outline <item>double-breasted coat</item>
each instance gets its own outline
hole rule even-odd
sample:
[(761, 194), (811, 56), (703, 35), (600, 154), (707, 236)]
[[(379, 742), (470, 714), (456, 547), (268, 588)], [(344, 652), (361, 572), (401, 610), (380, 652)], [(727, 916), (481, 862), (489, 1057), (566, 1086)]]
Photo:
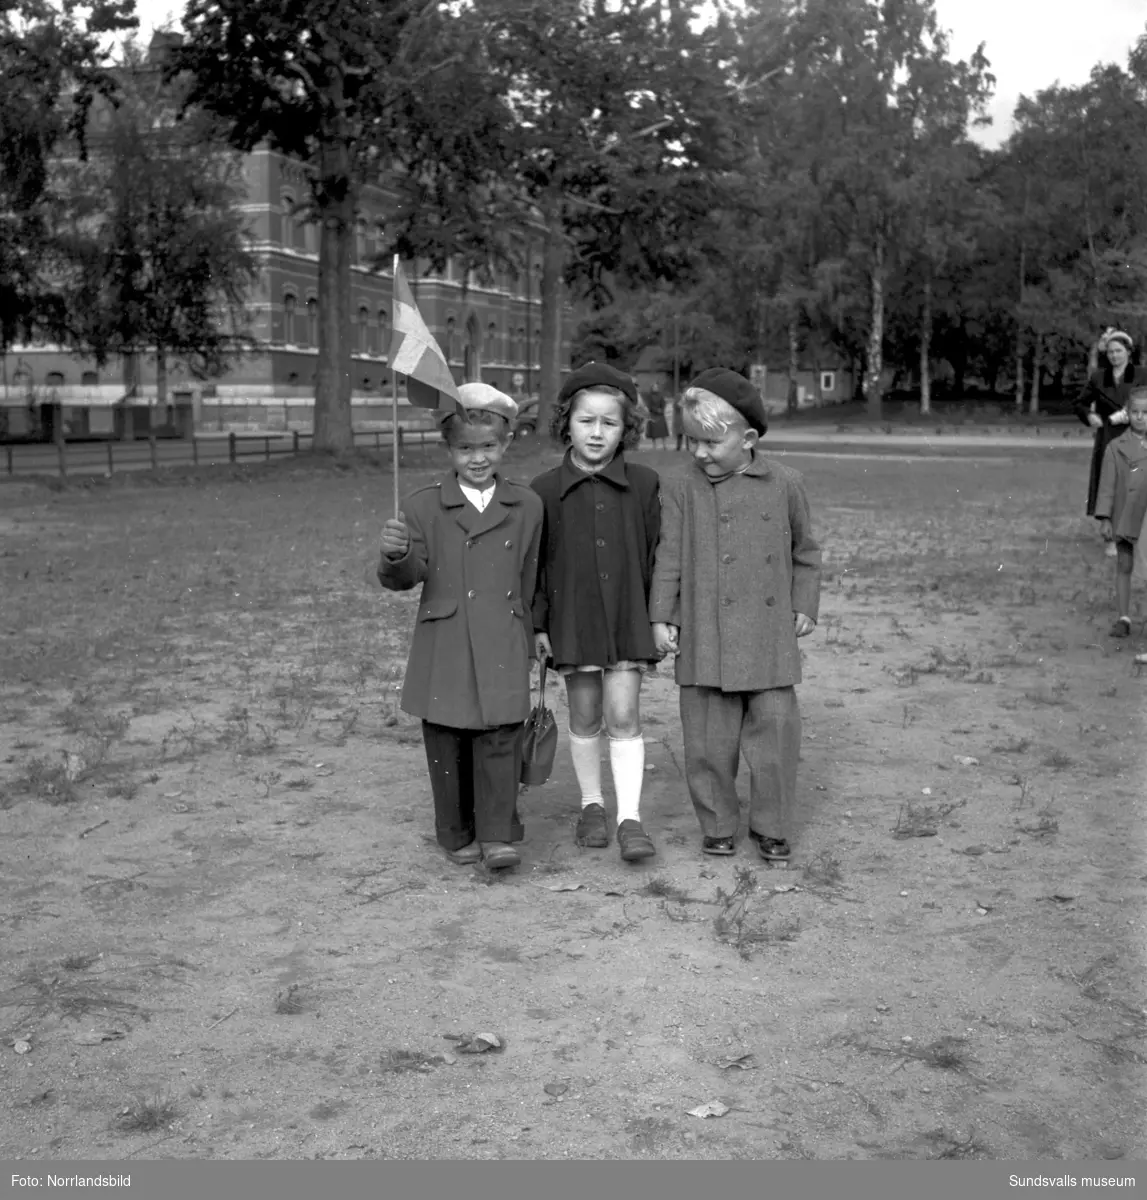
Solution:
[(1147, 512), (1147, 449), (1138, 437), (1130, 433), (1111, 442), (1105, 452), (1095, 510), (1095, 517), (1111, 519), (1113, 537), (1130, 541), (1138, 541)]
[(649, 591), (661, 520), (659, 476), (649, 467), (627, 462), (620, 451), (603, 470), (589, 475), (575, 467), (568, 452), (561, 465), (537, 477), (531, 485), (541, 498), (545, 512), (533, 613), (534, 627), (550, 637), (555, 666), (608, 666), (621, 661), (655, 661), (660, 657), (653, 642), (648, 612)]
[(1123, 435), (1127, 428), (1126, 424), (1111, 425), (1111, 417), (1128, 405), (1133, 386), (1141, 386), (1147, 379), (1147, 374), (1142, 367), (1138, 369), (1128, 364), (1121, 379), (1117, 383), (1112, 366), (1108, 365), (1092, 373), (1074, 407), (1077, 416), (1082, 423), (1089, 424), (1088, 416), (1093, 410), (1103, 423), (1095, 432), (1089, 475), (1086, 515), (1096, 515), (1096, 504), (1104, 455), (1109, 444)]
[(531, 488), (498, 477), (491, 501), (481, 513), (465, 499), (453, 472), (411, 494), (402, 505), (411, 540), (406, 555), (395, 561), (383, 556), (377, 573), (384, 587), (401, 591), (423, 584), (401, 699), (403, 711), (436, 724), (462, 729), (484, 729), (524, 721), (530, 710), (529, 672), (533, 649), (533, 631), (529, 606), (534, 594), (543, 505)]
[(727, 692), (753, 692), (796, 685), (802, 677), (793, 613), (818, 619), (822, 551), (813, 536), (808, 501), (800, 474), (756, 453), (747, 471), (714, 484), (696, 463), (676, 485), (663, 487), (661, 540), (657, 550), (650, 601), (650, 620), (679, 626), (676, 678), (678, 685), (714, 688)]

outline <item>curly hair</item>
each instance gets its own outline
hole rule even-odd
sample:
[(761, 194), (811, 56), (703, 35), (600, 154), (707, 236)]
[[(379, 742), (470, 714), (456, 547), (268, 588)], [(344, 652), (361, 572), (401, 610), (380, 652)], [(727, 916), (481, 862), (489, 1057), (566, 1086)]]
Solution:
[(610, 386), (594, 385), (582, 389), (556, 404), (550, 419), (550, 434), (553, 439), (566, 447), (571, 443), (570, 432), (571, 417), (579, 398), (590, 393), (616, 399), (620, 402), (624, 424), (624, 431), (621, 444), (622, 449), (634, 449), (639, 445), (646, 417), (644, 411), (619, 389)]
[(703, 388), (691, 387), (684, 392), (681, 405), (683, 414), (693, 417), (706, 433), (724, 436), (731, 428), (743, 426), (747, 428), (748, 423), (742, 414), (727, 401), (718, 395)]

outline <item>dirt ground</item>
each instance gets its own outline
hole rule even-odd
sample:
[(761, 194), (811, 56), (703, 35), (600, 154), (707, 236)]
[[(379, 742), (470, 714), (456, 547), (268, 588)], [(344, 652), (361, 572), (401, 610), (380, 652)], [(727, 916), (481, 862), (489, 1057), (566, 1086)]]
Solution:
[[(746, 842), (733, 860), (705, 859), (683, 782), (676, 691), (665, 667), (642, 693), (649, 766), (643, 811), (659, 855), (636, 867), (572, 843), (578, 796), (564, 743), (552, 782), (521, 797), (527, 832), (522, 868), (498, 877), (448, 864), (435, 847), (420, 733), (396, 703), (416, 596), (383, 594), (372, 581), (378, 527), (389, 513), (390, 475), (367, 461), (352, 469), (294, 463), (54, 490), (27, 482), (0, 487), (0, 826), (5, 862), (0, 884), (0, 1159), (162, 1158), (1143, 1158), (1147, 1016), (1144, 964), (1145, 691), (1131, 661), (1147, 640), (1109, 641), (1111, 567), (1081, 510), (1087, 448), (1077, 454), (937, 457), (785, 454), (804, 473), (827, 556), (821, 626), (805, 643), (803, 813), (790, 869), (767, 869)], [(509, 473), (526, 478), (557, 456), (534, 449), (512, 454)], [(683, 456), (644, 453), (665, 474), (682, 468)]]

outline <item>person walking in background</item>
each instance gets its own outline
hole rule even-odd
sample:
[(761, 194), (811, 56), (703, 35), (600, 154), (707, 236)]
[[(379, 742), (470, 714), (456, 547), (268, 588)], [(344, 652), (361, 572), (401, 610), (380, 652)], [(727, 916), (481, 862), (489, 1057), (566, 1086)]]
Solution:
[(675, 448), (678, 453), (682, 450), (684, 441), (684, 434), (682, 424), (682, 398), (680, 392), (674, 395), (672, 404), (673, 416), (673, 425), (676, 443)]
[(381, 540), (380, 583), (392, 591), (423, 585), (401, 699), (402, 710), (422, 719), (438, 841), (451, 861), (462, 866), (483, 860), (490, 870), (516, 866), (521, 858), (512, 844), (525, 836), (516, 812), (525, 722), (530, 710), (530, 661), (534, 651), (530, 607), (534, 592), (543, 515), (541, 502), (531, 489), (503, 478), (498, 468), (511, 438), (517, 407), (512, 399), (485, 383), (468, 383), (458, 389), (465, 415), (451, 414), (443, 421), (443, 436), (452, 469), (435, 482), (411, 493), (397, 518), (386, 521)]
[[(1127, 405), (1133, 386), (1147, 382), (1147, 374), (1142, 367), (1137, 369), (1129, 363), (1134, 344), (1129, 334), (1109, 327), (1099, 338), (1098, 351), (1108, 361), (1092, 372), (1074, 408), (1079, 420), (1094, 430), (1094, 444), (1090, 467), (1086, 511), (1088, 516), (1096, 516), (1096, 503), (1105, 453), (1112, 440), (1122, 436), (1128, 425)], [(1105, 534), (1108, 556), (1115, 557), (1117, 553), (1115, 543)]]
[(655, 383), (646, 398), (645, 403), (649, 416), (646, 433), (656, 450), (659, 440), (662, 444), (661, 449), (667, 448), (667, 442), (669, 435), (669, 430), (666, 415), (666, 399), (659, 386)]
[(801, 738), (801, 721), (795, 687), (802, 677), (798, 639), (814, 631), (819, 607), (821, 552), (814, 535), (802, 476), (760, 453), (759, 442), (768, 425), (762, 396), (745, 377), (724, 368), (701, 372), (683, 397), (684, 432), (693, 445), (694, 464), (685, 477), (663, 491), (662, 530), (655, 561), (650, 607), (657, 650), (676, 655), (687, 786), (701, 827), (704, 854), (733, 855), (741, 815), (735, 781), (742, 752), (750, 767), (749, 833), (763, 858), (771, 863), (788, 861)]
[(1128, 406), (1129, 432), (1109, 443), (1103, 460), (1094, 516), (1102, 522), (1104, 535), (1111, 540), (1116, 552), (1116, 600), (1118, 616), (1110, 631), (1112, 637), (1128, 637), (1131, 631), (1130, 595), (1136, 555), (1143, 553), (1139, 546), (1147, 512), (1147, 384), (1133, 387)]
[(602, 795), (600, 733), (604, 718), (617, 807), (617, 838), (622, 859), (630, 862), (655, 855), (655, 848), (640, 822), (640, 803), (646, 757), (638, 704), (642, 676), (658, 659), (648, 612), (653, 557), (660, 530), (659, 478), (653, 469), (626, 461), (624, 451), (638, 444), (643, 423), (637, 390), (631, 378), (605, 365), (591, 362), (570, 374), (559, 392), (551, 424), (553, 437), (568, 448), (561, 464), (531, 482), (545, 509), (533, 618), (538, 658), (551, 658), (567, 684), (570, 753), (582, 799), (575, 837), (580, 846), (603, 848), (611, 842)]

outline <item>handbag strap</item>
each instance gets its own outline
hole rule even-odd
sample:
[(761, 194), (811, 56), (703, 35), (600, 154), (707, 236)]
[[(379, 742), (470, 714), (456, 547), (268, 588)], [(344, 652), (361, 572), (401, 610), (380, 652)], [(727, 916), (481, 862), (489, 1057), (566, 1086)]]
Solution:
[(540, 663), (539, 685), (540, 697), (540, 703), (544, 708), (545, 696), (545, 689), (547, 674), (547, 665), (544, 659)]

